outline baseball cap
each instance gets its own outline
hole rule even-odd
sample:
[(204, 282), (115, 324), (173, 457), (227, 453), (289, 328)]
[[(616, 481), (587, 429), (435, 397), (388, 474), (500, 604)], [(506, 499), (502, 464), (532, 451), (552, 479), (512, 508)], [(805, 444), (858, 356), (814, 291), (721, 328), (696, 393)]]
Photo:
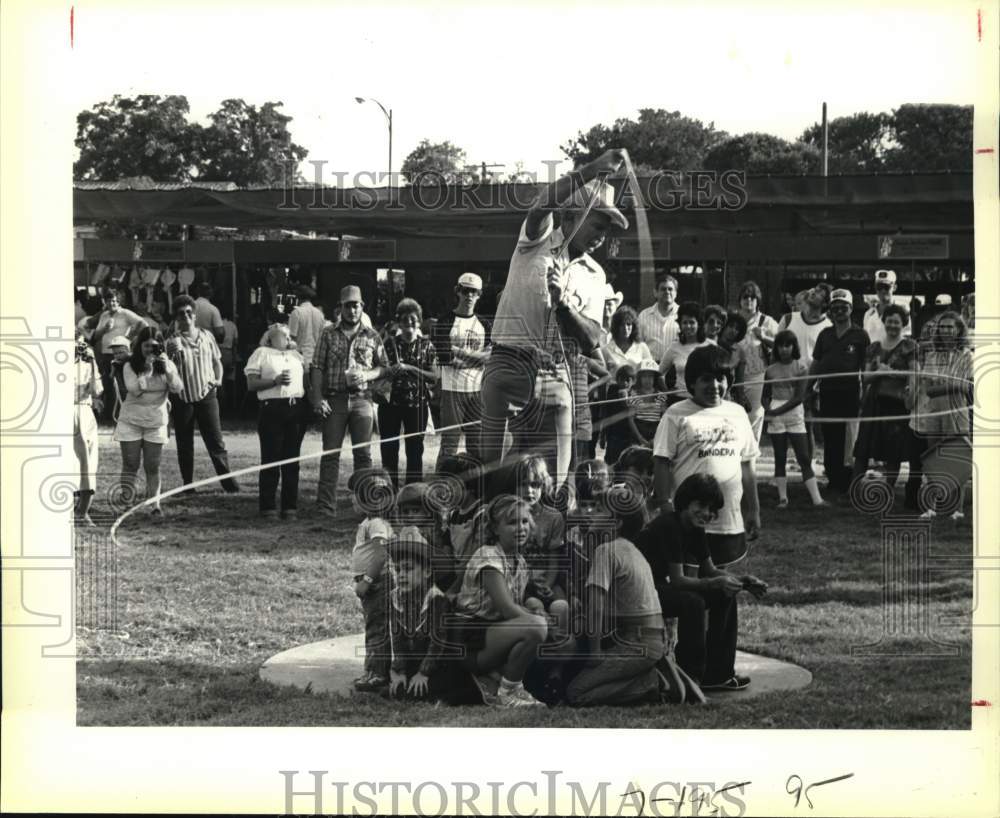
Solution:
[(875, 272), (874, 277), (876, 285), (881, 284), (894, 284), (898, 281), (896, 274), (893, 270), (881, 269)]
[(362, 304), (364, 303), (361, 291), (359, 287), (355, 285), (347, 285), (341, 289), (340, 296), (340, 303), (357, 302)]
[(840, 288), (832, 291), (830, 298), (830, 304), (840, 301), (845, 302), (850, 306), (853, 306), (853, 296), (850, 290)]
[(629, 222), (622, 212), (615, 206), (614, 199), (615, 195), (613, 187), (606, 182), (595, 179), (576, 189), (563, 206), (568, 209), (577, 210), (584, 210), (596, 192), (597, 198), (592, 209), (598, 211), (606, 213), (618, 227), (624, 230), (628, 228)]
[(458, 286), (462, 286), (482, 291), (483, 285), (481, 277), (473, 273), (467, 272), (460, 275), (457, 282)]
[(391, 537), (387, 545), (390, 559), (396, 562), (407, 557), (412, 557), (427, 562), (431, 561), (431, 552), (430, 545), (416, 526), (405, 526), (396, 534)]
[(638, 371), (639, 373), (648, 372), (659, 373), (659, 369), (655, 361), (649, 359), (641, 361)]
[(937, 295), (934, 302), (936, 306), (948, 306), (952, 305), (952, 297), (948, 294), (943, 293)]
[(108, 343), (108, 348), (119, 346), (131, 347), (131, 343), (127, 337), (122, 335), (112, 337)]

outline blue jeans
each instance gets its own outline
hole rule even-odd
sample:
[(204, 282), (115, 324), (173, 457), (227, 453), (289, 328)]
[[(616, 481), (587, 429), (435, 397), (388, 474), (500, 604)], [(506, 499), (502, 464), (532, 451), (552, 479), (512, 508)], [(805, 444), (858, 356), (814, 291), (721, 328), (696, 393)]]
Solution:
[[(353, 464), (355, 470), (372, 466), (370, 444), (373, 429), (374, 411), (373, 402), (367, 398), (340, 393), (324, 397), (333, 411), (322, 423), (322, 443), (324, 451), (341, 447), (349, 430), (351, 442), (357, 447), (353, 449)], [(321, 457), (317, 499), (317, 506), (323, 509), (335, 510), (341, 453), (337, 452)]]
[[(177, 448), (178, 461), (183, 483), (188, 484), (194, 482), (194, 427), (196, 423), (217, 475), (227, 474), (230, 470), (227, 452), (222, 434), (216, 390), (213, 386), (204, 398), (193, 403), (185, 403), (175, 396), (172, 401), (172, 412)], [(224, 490), (231, 493), (239, 490), (237, 482), (234, 478), (226, 478), (220, 482)]]
[[(479, 392), (460, 392), (449, 390), (441, 390), (440, 424), (435, 424), (444, 427), (478, 421), (482, 419), (482, 400)], [(440, 447), (438, 459), (438, 465), (444, 457), (457, 453), (461, 436), (465, 436), (466, 452), (477, 459), (479, 455), (480, 430), (478, 426), (471, 425), (463, 428), (440, 432)]]

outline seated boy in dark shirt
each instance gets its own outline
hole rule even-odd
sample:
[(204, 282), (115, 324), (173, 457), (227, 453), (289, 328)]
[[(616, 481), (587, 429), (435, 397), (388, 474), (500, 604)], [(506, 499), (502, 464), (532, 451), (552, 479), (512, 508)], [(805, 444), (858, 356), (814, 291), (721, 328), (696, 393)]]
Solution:
[(432, 556), (431, 547), (416, 527), (407, 526), (389, 540), (388, 549), (393, 587), (391, 591), (388, 618), (391, 652), (389, 695), (396, 698), (425, 699), (449, 699), (456, 689), (455, 676), (461, 657), (461, 647), (447, 642), (447, 617), (450, 607), (447, 597), (433, 581)]
[[(766, 593), (767, 585), (751, 575), (737, 576), (715, 566), (706, 544), (704, 527), (712, 521), (725, 501), (716, 478), (699, 472), (684, 480), (675, 492), (673, 511), (666, 511), (649, 523), (638, 536), (636, 544), (649, 563), (653, 573), (664, 616), (678, 618), (678, 641), (675, 651), (677, 664), (706, 690), (742, 690), (750, 684), (750, 677), (735, 674), (735, 664), (738, 626), (736, 596), (743, 589), (759, 597)], [(685, 566), (697, 568), (697, 576), (686, 576)], [(708, 617), (707, 632), (705, 624), (706, 613)]]

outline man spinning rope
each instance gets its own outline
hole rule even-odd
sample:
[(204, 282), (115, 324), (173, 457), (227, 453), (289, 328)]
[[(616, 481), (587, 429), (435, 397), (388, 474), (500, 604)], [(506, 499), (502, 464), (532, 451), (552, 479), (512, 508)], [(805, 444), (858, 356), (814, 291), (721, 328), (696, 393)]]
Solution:
[[(606, 276), (600, 265), (589, 255), (601, 246), (612, 225), (627, 230), (628, 220), (614, 204), (614, 191), (603, 179), (620, 168), (625, 158), (620, 150), (609, 150), (592, 162), (546, 186), (523, 223), (494, 319), (492, 354), (485, 367), (482, 385), (483, 416), (481, 430), (481, 457), (492, 470), (500, 464), (509, 406), (524, 407), (536, 394), (536, 381), (541, 375), (548, 402), (565, 408), (565, 412), (557, 413), (557, 485), (565, 481), (572, 451), (572, 381), (567, 363), (579, 352), (589, 354), (601, 341)], [(561, 225), (554, 226), (553, 211), (562, 210)]]

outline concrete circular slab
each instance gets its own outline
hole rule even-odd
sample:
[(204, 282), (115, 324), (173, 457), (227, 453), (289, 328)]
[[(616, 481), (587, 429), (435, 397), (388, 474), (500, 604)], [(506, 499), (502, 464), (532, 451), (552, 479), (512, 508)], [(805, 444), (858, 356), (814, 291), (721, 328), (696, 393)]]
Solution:
[[(353, 694), (352, 681), (363, 673), (364, 637), (361, 633), (299, 646), (275, 655), (265, 662), (260, 671), (260, 677), (265, 681), (282, 686), (290, 686), (319, 693)], [(808, 686), (812, 680), (812, 674), (803, 668), (787, 662), (739, 651), (736, 657), (737, 672), (752, 677), (752, 684), (745, 691), (713, 693), (712, 700), (721, 702), (740, 700), (769, 693), (796, 690)]]

